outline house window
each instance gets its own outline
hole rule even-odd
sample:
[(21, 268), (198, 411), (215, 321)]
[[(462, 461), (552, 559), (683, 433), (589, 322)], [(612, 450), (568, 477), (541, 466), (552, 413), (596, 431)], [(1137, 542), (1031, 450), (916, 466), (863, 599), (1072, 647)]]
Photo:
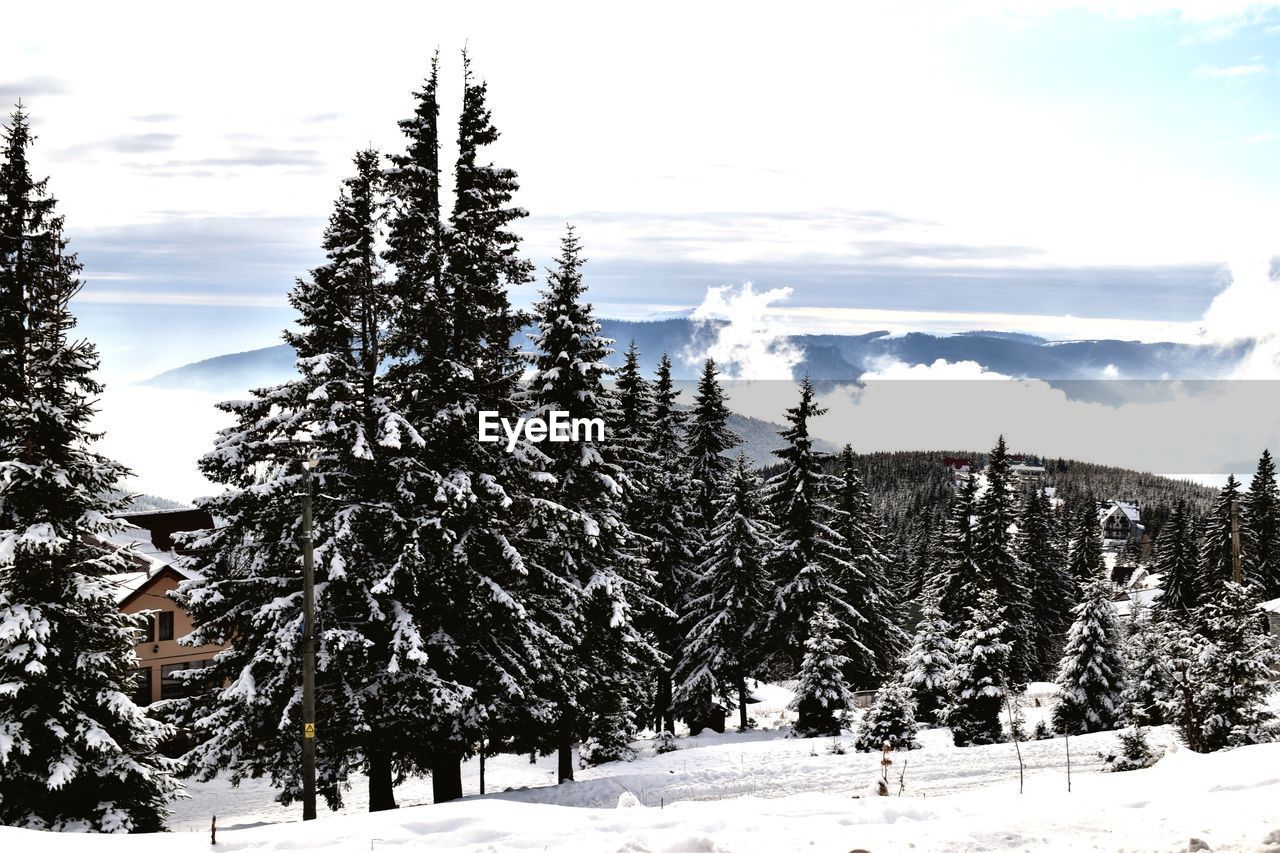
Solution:
[(163, 665), (161, 669), (161, 699), (179, 698), (188, 695), (192, 692), (185, 678), (177, 674), (185, 670), (206, 668), (214, 662), (210, 659)]
[(167, 640), (172, 640), (174, 636), (174, 611), (166, 611), (158, 614), (158, 639), (162, 641)]
[(134, 669), (130, 671), (133, 686), (132, 699), (138, 706), (145, 706), (151, 704), (152, 690), (152, 667)]
[(146, 614), (145, 619), (144, 636), (138, 642), (138, 644), (153, 643), (155, 640), (155, 617), (151, 614)]

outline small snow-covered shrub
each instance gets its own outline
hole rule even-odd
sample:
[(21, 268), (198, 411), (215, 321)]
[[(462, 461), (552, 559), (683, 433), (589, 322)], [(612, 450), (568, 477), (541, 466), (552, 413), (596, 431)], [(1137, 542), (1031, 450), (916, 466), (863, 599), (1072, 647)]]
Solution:
[(668, 731), (664, 730), (657, 735), (654, 740), (654, 752), (659, 755), (679, 750), (675, 735)]
[(914, 715), (914, 700), (908, 687), (898, 680), (894, 679), (887, 682), (878, 690), (870, 707), (864, 715), (858, 729), (854, 749), (863, 752), (879, 751), (887, 747), (891, 750), (909, 750), (919, 748), (916, 738), (917, 725)]
[(1033, 730), (1033, 739), (1040, 740), (1052, 739), (1054, 735), (1047, 724), (1045, 720), (1041, 719), (1036, 724)]
[(613, 761), (632, 761), (636, 756), (635, 750), (628, 744), (614, 740), (607, 740), (591, 737), (582, 743), (579, 752), (579, 762), (582, 767), (590, 767)]
[(1120, 751), (1118, 755), (1103, 756), (1106, 763), (1105, 770), (1117, 772), (1141, 769), (1152, 766), (1163, 756), (1163, 751), (1154, 749), (1148, 741), (1145, 728), (1135, 725), (1122, 730), (1119, 735)]
[(833, 738), (827, 750), (828, 754), (835, 755), (842, 755), (846, 754), (846, 748), (842, 741), (838, 738)]

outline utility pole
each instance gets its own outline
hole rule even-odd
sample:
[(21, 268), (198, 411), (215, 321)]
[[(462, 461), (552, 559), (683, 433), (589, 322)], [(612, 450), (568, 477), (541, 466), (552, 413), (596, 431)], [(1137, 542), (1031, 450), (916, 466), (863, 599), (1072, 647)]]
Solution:
[(316, 819), (315, 723), (314, 594), (314, 575), (312, 529), (312, 469), (316, 463), (315, 458), (306, 458), (303, 463), (304, 491), (302, 497), (302, 532), (304, 601), (302, 655), (303, 719), (302, 773), (303, 777), (303, 821)]
[(1238, 507), (1239, 501), (1233, 500), (1231, 504), (1231, 534), (1233, 569), (1233, 581), (1238, 584), (1243, 584), (1241, 553), (1241, 539)]

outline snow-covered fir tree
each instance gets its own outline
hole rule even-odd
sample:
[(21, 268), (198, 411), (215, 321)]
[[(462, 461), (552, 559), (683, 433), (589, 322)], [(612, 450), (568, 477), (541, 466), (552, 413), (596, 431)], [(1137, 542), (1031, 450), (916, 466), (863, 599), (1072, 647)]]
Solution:
[(1243, 543), (1244, 578), (1257, 592), (1260, 599), (1265, 601), (1280, 597), (1280, 486), (1277, 486), (1275, 464), (1268, 450), (1264, 450), (1259, 460), (1257, 470), (1248, 490), (1242, 500), (1241, 520)]
[(421, 532), (420, 511), (401, 489), (406, 471), (426, 475), (415, 467), (414, 450), (425, 442), (418, 430), (393, 408), (381, 374), (390, 303), (379, 257), (382, 175), (377, 153), (365, 150), (355, 157), (355, 173), (343, 186), (323, 240), (328, 262), (297, 283), (290, 296), (300, 331), (285, 334), (297, 354), (298, 379), (220, 407), (237, 417), (200, 464), (207, 477), (229, 488), (201, 505), (224, 523), (198, 539), (197, 554), (187, 560), (193, 575), (174, 595), (196, 622), (190, 644), (231, 643), (190, 680), (195, 692), (173, 709), (198, 741), (185, 760), (190, 771), (205, 780), (225, 771), (233, 781), (265, 774), (284, 790), (279, 798), (286, 804), (301, 795), (297, 750), (301, 732), (302, 579), (299, 564), (299, 492), (303, 489), (302, 455), (315, 458), (316, 649), (317, 775), (319, 793), (336, 809), (351, 773), (368, 776), (370, 810), (394, 808), (393, 783), (398, 774), (426, 768), (433, 731), (456, 727), (469, 693), (427, 653), (436, 625), (424, 622), (416, 604), (427, 587), (440, 594), (444, 580), (425, 571), (421, 554), (408, 546)]
[(814, 387), (807, 378), (801, 382), (800, 402), (786, 411), (790, 426), (780, 433), (788, 445), (775, 453), (782, 459), (782, 470), (767, 482), (766, 493), (778, 531), (778, 546), (768, 566), (776, 584), (775, 603), (769, 630), (773, 655), (798, 664), (804, 651), (814, 616), (820, 607), (825, 609), (832, 638), (841, 644), (846, 660), (874, 657), (863, 641), (867, 621), (850, 602), (848, 592), (841, 583), (857, 577), (858, 568), (850, 562), (848, 549), (839, 533), (831, 526), (837, 515), (830, 502), (840, 479), (825, 473), (809, 432), (809, 421), (826, 411), (814, 403)]
[(1050, 499), (1043, 489), (1036, 488), (1026, 494), (1019, 518), (1016, 545), (1016, 556), (1026, 568), (1028, 585), (1028, 606), (1029, 672), (1032, 679), (1043, 680), (1050, 678), (1056, 671), (1065, 634), (1070, 624), (1070, 614), (1076, 598), (1074, 581), (1068, 572), (1064, 555), (1066, 550), (1055, 519)]
[(1210, 513), (1204, 520), (1201, 535), (1199, 557), (1197, 567), (1197, 579), (1207, 598), (1211, 598), (1213, 590), (1219, 589), (1234, 577), (1233, 536), (1233, 517), (1238, 522), (1240, 483), (1230, 474), (1226, 483), (1221, 490)]
[(1174, 618), (1183, 618), (1197, 607), (1201, 600), (1201, 586), (1197, 572), (1198, 553), (1195, 538), (1195, 526), (1185, 501), (1179, 500), (1160, 532), (1157, 542), (1154, 569), (1161, 577), (1161, 593), (1155, 603), (1156, 609)]
[(1254, 593), (1248, 586), (1226, 581), (1218, 594), (1203, 605), (1203, 631), (1189, 674), (1195, 695), (1189, 707), (1183, 705), (1184, 697), (1175, 691), (1170, 714), (1174, 722), (1187, 718), (1196, 729), (1193, 748), (1205, 752), (1273, 740), (1279, 732), (1274, 713), (1269, 710), (1269, 699), (1276, 689), (1273, 679), (1276, 668), (1280, 666), (1280, 655), (1271, 639), (1264, 632)]
[(944, 721), (950, 728), (956, 746), (982, 745), (1003, 742), (1001, 715), (1004, 703), (1010, 649), (1004, 638), (1008, 636), (1008, 627), (1003, 618), (1002, 609), (994, 591), (987, 590), (979, 595), (977, 604), (969, 612), (964, 629), (955, 645), (954, 667), (948, 679), (949, 702), (944, 712)]
[(1059, 690), (1059, 704), (1054, 708), (1053, 721), (1057, 730), (1070, 734), (1080, 734), (1111, 730), (1120, 724), (1124, 710), (1124, 692), (1127, 685), (1123, 652), (1123, 640), (1112, 599), (1112, 586), (1109, 578), (1099, 577), (1084, 588), (1082, 602), (1073, 609), (1074, 620), (1069, 632), (1056, 680)]
[(1071, 530), (1068, 557), (1068, 571), (1077, 586), (1082, 601), (1085, 589), (1107, 571), (1102, 549), (1101, 531), (1095, 502), (1091, 500), (1083, 500), (1074, 512), (1074, 522)]
[(949, 694), (948, 680), (954, 667), (954, 644), (950, 638), (951, 626), (941, 617), (941, 612), (931, 600), (925, 605), (910, 648), (903, 659), (902, 681), (911, 692), (916, 706), (916, 716), (922, 723), (939, 724), (942, 709), (946, 706)]
[(920, 748), (917, 738), (917, 728), (912, 690), (899, 679), (891, 678), (878, 688), (870, 706), (860, 721), (853, 746), (859, 752), (875, 752), (887, 748), (891, 750), (911, 750)]
[[(603, 440), (585, 435), (546, 444), (546, 472), (555, 478), (546, 495), (556, 506), (543, 520), (541, 554), (550, 571), (573, 593), (578, 605), (570, 611), (578, 635), (570, 648), (577, 683), (564, 683), (561, 711), (583, 742), (581, 757), (588, 764), (630, 757), (646, 681), (659, 656), (637, 628), (637, 614), (653, 606), (654, 576), (634, 551), (624, 517), (631, 481), (620, 463), (624, 453), (606, 433)], [(605, 364), (613, 342), (603, 336), (585, 295), (580, 242), (571, 228), (561, 242), (561, 250), (534, 311), (534, 369), (529, 381), (533, 417), (548, 418), (554, 412), (563, 412), (573, 419), (598, 419), (610, 425), (618, 422), (617, 404), (605, 390), (602, 379), (613, 371)]]
[(940, 558), (935, 572), (926, 585), (926, 591), (933, 594), (946, 621), (957, 630), (977, 601), (985, 586), (974, 557), (974, 530), (972, 522), (977, 492), (976, 478), (970, 477), (961, 481), (952, 499), (941, 539)]
[(994, 591), (1002, 609), (1008, 632), (1004, 639), (1010, 649), (1007, 676), (1011, 685), (1021, 685), (1029, 680), (1033, 663), (1031, 612), (1028, 596), (1030, 585), (1027, 568), (1016, 556), (1011, 528), (1015, 520), (1016, 489), (1004, 437), (1000, 435), (989, 455), (986, 470), (986, 488), (978, 497), (975, 506), (976, 525), (973, 534), (973, 556), (985, 588)]
[(732, 460), (726, 452), (741, 444), (741, 439), (728, 426), (729, 411), (718, 377), (718, 369), (714, 360), (707, 358), (699, 378), (687, 424), (685, 448), (691, 485), (693, 489), (691, 527), (700, 536), (707, 535), (714, 524), (716, 497), (732, 466)]
[[(645, 427), (645, 452), (652, 463), (648, 476), (648, 490), (635, 507), (640, 533), (644, 537), (643, 552), (657, 585), (656, 598), (661, 606), (652, 608), (647, 613), (646, 626), (665, 659), (657, 668), (652, 725), (656, 729), (674, 731), (675, 712), (672, 706), (673, 670), (687, 627), (680, 626), (680, 615), (686, 612), (686, 602), (695, 579), (697, 532), (692, 529), (694, 489), (683, 454), (682, 438), (687, 414), (678, 407), (670, 358), (664, 353), (660, 359), (653, 385), (651, 413)], [(684, 713), (692, 713), (694, 708), (686, 703), (683, 708)], [(690, 720), (696, 726), (706, 721)]]
[(1112, 772), (1121, 772), (1146, 768), (1152, 766), (1158, 761), (1162, 754), (1153, 748), (1149, 742), (1147, 729), (1139, 723), (1132, 723), (1118, 734), (1119, 754), (1109, 757), (1105, 769)]
[(736, 696), (742, 731), (748, 727), (746, 681), (757, 673), (763, 662), (763, 648), (760, 640), (773, 597), (765, 565), (776, 546), (775, 533), (762, 500), (762, 485), (741, 453), (717, 501), (716, 524), (700, 551), (696, 577), (683, 622), (687, 629), (675, 668), (676, 686), (674, 699), (677, 712), (687, 720), (702, 722), (712, 715), (717, 697)]
[(841, 652), (843, 644), (838, 637), (840, 624), (825, 603), (817, 605), (809, 622), (805, 651), (799, 671), (795, 697), (789, 707), (799, 713), (794, 730), (799, 737), (835, 736), (839, 734), (848, 713), (854, 706), (853, 694), (843, 674), (849, 661)]
[(1171, 686), (1167, 656), (1166, 637), (1160, 613), (1135, 602), (1127, 624), (1127, 634), (1124, 641), (1124, 656), (1126, 664), (1127, 684), (1124, 694), (1125, 709), (1128, 719), (1132, 724), (1152, 726), (1164, 723), (1164, 704), (1169, 698)]
[(170, 763), (156, 752), (173, 729), (148, 717), (131, 699), (135, 644), (142, 639), (140, 616), (121, 614), (110, 574), (130, 569), (119, 548), (105, 543), (129, 526), (112, 516), (127, 504), (117, 487), (128, 470), (90, 449), (99, 434), (91, 430), (95, 397), (103, 389), (93, 376), (99, 362), (92, 343), (70, 339), (75, 325), (68, 303), (80, 290), (80, 264), (67, 247), (63, 222), (46, 182), (32, 177), (27, 152), (33, 141), (28, 116), (20, 107), (11, 115), (0, 160), (0, 824), (42, 830), (87, 832), (153, 832), (163, 830), (168, 805), (178, 791)]
[(865, 621), (861, 636), (871, 655), (865, 658), (851, 660), (850, 685), (856, 689), (869, 689), (882, 682), (893, 670), (909, 639), (899, 626), (901, 614), (888, 583), (888, 577), (893, 571), (893, 559), (882, 521), (876, 513), (858, 470), (851, 446), (846, 444), (842, 451), (834, 505), (837, 512), (835, 527), (841, 535), (848, 550), (848, 560), (855, 572), (839, 580), (846, 591), (849, 602)]

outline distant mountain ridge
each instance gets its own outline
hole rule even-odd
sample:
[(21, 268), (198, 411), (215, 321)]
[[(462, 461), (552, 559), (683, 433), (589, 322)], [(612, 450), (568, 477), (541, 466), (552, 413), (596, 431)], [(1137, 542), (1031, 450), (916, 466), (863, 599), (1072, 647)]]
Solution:
[[(894, 336), (884, 330), (854, 335), (823, 334), (797, 335), (779, 339), (803, 353), (793, 374), (819, 380), (852, 381), (888, 363), (932, 364), (938, 360), (975, 362), (988, 371), (1019, 378), (1057, 380), (1109, 378), (1144, 379), (1207, 379), (1223, 377), (1251, 350), (1252, 342), (1222, 346), (1107, 340), (1051, 341), (1022, 333), (975, 331), (945, 336), (917, 333)], [(235, 394), (285, 381), (294, 373), (294, 354), (287, 344), (214, 357), (166, 371), (141, 383), (153, 387), (204, 390)], [(634, 339), (640, 351), (642, 368), (652, 374), (662, 353), (670, 353), (676, 379), (696, 379), (699, 359), (688, 360), (685, 355), (701, 352), (714, 340), (717, 325), (696, 323), (684, 317), (648, 321), (601, 320), (604, 333), (618, 342), (611, 363), (619, 365), (628, 343)]]

